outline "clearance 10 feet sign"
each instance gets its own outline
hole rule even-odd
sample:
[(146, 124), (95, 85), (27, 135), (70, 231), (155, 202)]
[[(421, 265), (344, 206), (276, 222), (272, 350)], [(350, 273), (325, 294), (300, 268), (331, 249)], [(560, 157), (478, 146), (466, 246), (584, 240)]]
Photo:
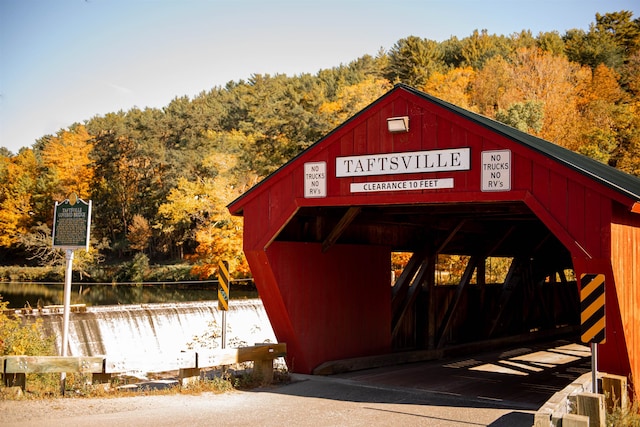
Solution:
[[(460, 148), (436, 150), (337, 157), (335, 165), (335, 178), (394, 175), (401, 174), (425, 174), (425, 178), (408, 180), (381, 180), (351, 183), (350, 192), (356, 193), (391, 191), (432, 190), (456, 188), (454, 177), (442, 178), (431, 178), (426, 174), (436, 172), (465, 171), (471, 170), (471, 149), (467, 147)], [(501, 191), (511, 191), (511, 152), (507, 150), (482, 151), (480, 168), (481, 178), (481, 192)], [(325, 162), (312, 162), (304, 164), (304, 178), (305, 198), (326, 197), (327, 168)]]

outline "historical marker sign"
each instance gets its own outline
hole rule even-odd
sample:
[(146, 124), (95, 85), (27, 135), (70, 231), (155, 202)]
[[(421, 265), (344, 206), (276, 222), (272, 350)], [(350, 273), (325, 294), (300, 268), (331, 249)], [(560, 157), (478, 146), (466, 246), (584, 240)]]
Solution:
[(56, 202), (54, 210), (53, 235), (53, 247), (65, 249), (83, 249), (88, 250), (90, 235), (91, 209), (91, 201), (87, 202), (77, 198), (75, 195), (71, 195), (68, 199), (60, 203)]

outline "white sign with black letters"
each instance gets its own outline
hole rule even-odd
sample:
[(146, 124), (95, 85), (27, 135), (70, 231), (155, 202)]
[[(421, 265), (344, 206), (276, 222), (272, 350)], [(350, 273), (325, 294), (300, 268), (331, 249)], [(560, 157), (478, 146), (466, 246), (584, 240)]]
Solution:
[(482, 191), (486, 192), (507, 191), (511, 191), (511, 154), (510, 150), (496, 150), (492, 151), (482, 151)]
[(327, 181), (326, 166), (326, 162), (313, 162), (304, 164), (304, 198), (319, 198), (326, 197), (326, 185)]

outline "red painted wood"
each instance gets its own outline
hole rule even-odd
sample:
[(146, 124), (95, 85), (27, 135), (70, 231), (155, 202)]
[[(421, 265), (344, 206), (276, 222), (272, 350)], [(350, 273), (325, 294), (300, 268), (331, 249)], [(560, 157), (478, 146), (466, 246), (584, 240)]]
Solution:
[(532, 175), (533, 162), (532, 160), (517, 153), (517, 151), (512, 150), (512, 170), (517, 171), (512, 177), (512, 190), (524, 190), (528, 191), (532, 186)]
[(567, 181), (567, 177), (551, 170), (549, 178), (549, 189), (550, 193), (549, 204), (549, 211), (560, 224), (564, 228), (566, 229), (569, 221), (568, 214)]
[(601, 239), (601, 233), (604, 227), (609, 227), (609, 224), (604, 224), (601, 220), (601, 204), (609, 202), (607, 200), (603, 200), (597, 192), (587, 188), (585, 192), (585, 209), (584, 213), (585, 223), (585, 234), (584, 245), (588, 252), (595, 258), (599, 258), (602, 256)]
[(568, 221), (567, 228), (568, 232), (576, 241), (584, 241), (586, 229), (585, 228), (585, 217), (579, 213), (585, 212), (585, 188), (573, 180), (568, 181), (567, 196), (567, 201), (571, 219)]
[[(420, 150), (424, 150), (430, 147), (436, 147), (436, 142), (437, 132), (438, 126), (437, 117), (435, 113), (427, 108), (423, 110), (421, 119), (423, 120), (422, 128), (423, 130), (423, 138), (419, 147)], [(410, 117), (410, 121), (414, 118)]]
[(353, 132), (353, 154), (364, 154), (368, 153), (368, 138), (366, 122), (356, 127)]
[(391, 350), (390, 315), (390, 260), (388, 248), (369, 246), (335, 245), (323, 254), (320, 244), (274, 242), (266, 252), (277, 283), (276, 288), (271, 287), (270, 292), (277, 290), (282, 297), (288, 322), (292, 327), (297, 342), (304, 351), (293, 352), (288, 348), (291, 358), (288, 365), (298, 372), (310, 373), (315, 367), (325, 361), (387, 352)]
[[(549, 208), (551, 198), (550, 181), (550, 172), (548, 168), (544, 167), (544, 165), (534, 162), (532, 170), (532, 185), (529, 189), (542, 205)], [(516, 174), (520, 172), (514, 171)]]
[[(640, 214), (627, 212), (620, 204), (614, 207), (611, 229), (612, 233), (612, 248), (613, 274), (615, 278), (616, 290), (620, 307), (620, 318), (624, 319), (618, 334), (624, 334), (630, 365), (630, 372), (640, 372), (640, 320), (640, 291), (638, 287), (640, 280)], [(636, 396), (640, 395), (640, 381), (633, 381), (635, 388)], [(621, 370), (624, 376), (625, 371)]]

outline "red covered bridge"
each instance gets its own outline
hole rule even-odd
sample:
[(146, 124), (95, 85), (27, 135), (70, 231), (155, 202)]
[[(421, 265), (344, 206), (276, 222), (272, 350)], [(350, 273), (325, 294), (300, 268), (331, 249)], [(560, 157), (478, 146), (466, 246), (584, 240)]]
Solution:
[[(582, 331), (599, 343), (599, 370), (614, 374), (640, 376), (640, 180), (568, 150), (442, 101), (404, 85), (399, 85), (323, 138), (228, 206), (232, 214), (244, 216), (244, 250), (277, 339), (288, 344), (288, 366), (293, 372), (310, 373), (325, 362), (349, 358), (420, 351), (435, 351), (462, 344), (485, 343), (527, 335), (581, 330), (580, 289), (604, 284), (605, 304), (587, 313), (596, 320)], [(436, 261), (439, 254), (465, 255), (466, 267), (459, 281), (451, 287), (437, 283)], [(487, 280), (488, 260), (494, 257), (510, 259), (510, 268), (500, 284)], [(392, 286), (391, 252), (410, 252), (410, 261)]]

